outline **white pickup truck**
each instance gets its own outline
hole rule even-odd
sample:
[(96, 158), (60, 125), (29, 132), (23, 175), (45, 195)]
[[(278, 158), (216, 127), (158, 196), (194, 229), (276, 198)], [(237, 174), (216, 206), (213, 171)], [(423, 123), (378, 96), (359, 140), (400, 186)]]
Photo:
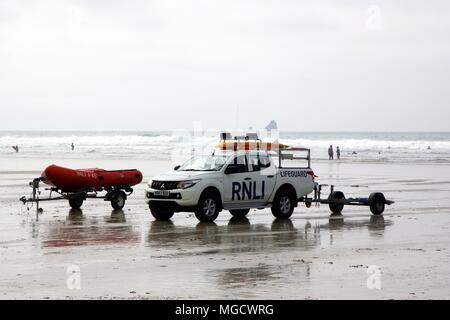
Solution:
[(222, 210), (229, 210), (233, 216), (244, 217), (253, 208), (261, 209), (269, 207), (276, 218), (289, 218), (298, 202), (314, 191), (317, 186), (314, 180), (314, 172), (310, 169), (309, 150), (301, 149), (308, 152), (308, 160), (307, 167), (281, 167), (281, 160), (274, 162), (272, 152), (265, 150), (221, 150), (209, 155), (195, 156), (182, 165), (175, 167), (174, 171), (156, 176), (149, 182), (146, 191), (146, 201), (154, 217), (159, 220), (168, 220), (177, 212), (194, 212), (199, 221), (214, 221)]

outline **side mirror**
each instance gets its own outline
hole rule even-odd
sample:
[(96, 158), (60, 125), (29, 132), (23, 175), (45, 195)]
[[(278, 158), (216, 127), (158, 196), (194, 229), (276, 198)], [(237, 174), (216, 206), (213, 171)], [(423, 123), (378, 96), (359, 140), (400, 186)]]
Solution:
[(233, 174), (238, 173), (240, 172), (238, 166), (237, 166), (234, 164), (229, 164), (224, 173), (228, 175), (229, 174)]
[(175, 172), (176, 171), (182, 166), (178, 165), (174, 167)]

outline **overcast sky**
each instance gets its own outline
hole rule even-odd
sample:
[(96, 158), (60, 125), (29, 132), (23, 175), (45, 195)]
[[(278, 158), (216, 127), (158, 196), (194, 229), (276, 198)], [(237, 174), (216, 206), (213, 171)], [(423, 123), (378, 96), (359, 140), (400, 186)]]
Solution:
[(281, 130), (319, 131), (450, 131), (450, 1), (380, 1), (220, 0), (131, 0), (123, 1), (101, 0), (39, 0), (35, 1), (0, 0), (0, 130), (28, 129), (113, 130), (160, 130), (193, 127), (192, 122), (200, 120), (205, 128), (263, 127), (272, 119), (276, 119)]

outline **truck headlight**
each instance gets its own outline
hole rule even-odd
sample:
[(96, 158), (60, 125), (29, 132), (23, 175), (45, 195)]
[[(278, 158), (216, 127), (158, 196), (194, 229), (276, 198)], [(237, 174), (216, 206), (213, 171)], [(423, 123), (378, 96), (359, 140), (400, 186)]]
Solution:
[(198, 183), (201, 180), (199, 179), (195, 180), (190, 180), (182, 181), (178, 182), (177, 187), (177, 189), (186, 189), (191, 187)]

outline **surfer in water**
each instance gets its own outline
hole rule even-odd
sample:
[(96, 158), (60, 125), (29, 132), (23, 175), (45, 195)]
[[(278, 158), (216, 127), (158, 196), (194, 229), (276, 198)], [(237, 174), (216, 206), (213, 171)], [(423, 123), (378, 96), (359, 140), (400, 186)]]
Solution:
[(15, 151), (17, 154), (19, 151), (19, 149), (18, 145), (14, 145), (16, 146), (12, 146), (12, 147)]
[(71, 144), (71, 150), (74, 151), (75, 147), (73, 141)]

